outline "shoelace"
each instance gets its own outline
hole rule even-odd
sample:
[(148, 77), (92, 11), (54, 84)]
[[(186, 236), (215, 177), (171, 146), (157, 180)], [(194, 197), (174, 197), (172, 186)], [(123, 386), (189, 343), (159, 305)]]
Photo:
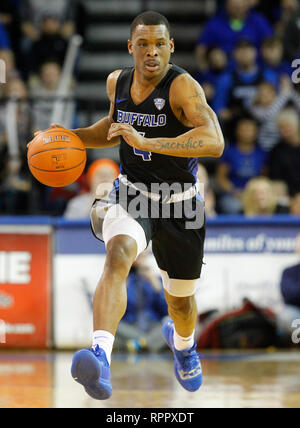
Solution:
[(184, 371), (188, 371), (186, 372), (193, 370), (199, 365), (199, 362), (200, 354), (194, 351), (196, 350), (192, 348), (191, 350), (186, 351), (186, 354), (180, 362)]
[(95, 348), (91, 347), (93, 348), (87, 348), (92, 351), (96, 357), (99, 357), (100, 355), (100, 350), (99, 345), (95, 345), (97, 346)]

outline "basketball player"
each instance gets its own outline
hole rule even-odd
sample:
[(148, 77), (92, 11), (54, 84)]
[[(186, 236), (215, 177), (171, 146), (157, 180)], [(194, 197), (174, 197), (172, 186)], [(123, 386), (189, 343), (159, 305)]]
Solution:
[[(140, 253), (144, 251), (151, 239), (153, 252), (162, 275), (165, 295), (171, 320), (163, 326), (163, 334), (174, 355), (174, 367), (177, 380), (188, 391), (197, 391), (202, 383), (201, 365), (194, 340), (197, 311), (194, 295), (202, 266), (205, 220), (195, 229), (187, 229), (185, 225), (188, 215), (181, 218), (150, 218), (134, 217), (120, 196), (121, 188), (136, 191), (145, 201), (156, 202), (160, 208), (165, 204), (173, 205), (184, 204), (189, 198), (193, 203), (193, 209), (204, 211), (196, 183), (197, 158), (205, 156), (220, 157), (223, 151), (224, 141), (217, 117), (207, 104), (202, 88), (187, 72), (169, 61), (174, 49), (174, 41), (170, 36), (170, 27), (166, 18), (155, 12), (145, 12), (135, 18), (132, 24), (128, 50), (134, 61), (134, 66), (112, 72), (107, 78), (107, 93), (110, 100), (109, 115), (90, 127), (75, 130), (87, 148), (100, 148), (120, 144), (121, 173), (116, 183), (100, 230), (101, 221), (97, 214), (101, 207), (101, 200), (96, 200), (92, 209), (92, 227), (95, 235), (104, 240), (107, 252), (104, 270), (94, 295), (93, 308), (94, 330), (92, 348), (78, 351), (74, 356), (71, 370), (73, 378), (82, 385), (90, 396), (98, 400), (110, 398), (112, 391), (110, 372), (111, 354), (117, 327), (126, 310), (126, 279), (132, 265)], [(153, 183), (180, 183), (182, 191), (174, 194), (167, 200), (162, 200), (162, 194), (151, 192)]]

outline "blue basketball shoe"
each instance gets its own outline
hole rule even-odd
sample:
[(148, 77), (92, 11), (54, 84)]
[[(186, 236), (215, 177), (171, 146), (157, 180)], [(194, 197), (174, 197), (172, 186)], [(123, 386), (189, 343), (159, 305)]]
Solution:
[(174, 369), (176, 377), (179, 383), (187, 390), (192, 392), (197, 391), (200, 387), (202, 383), (202, 372), (200, 359), (196, 351), (196, 344), (190, 349), (179, 351), (175, 349), (173, 335), (174, 337), (174, 324), (172, 320), (167, 320), (169, 321), (165, 322), (162, 328), (163, 335), (168, 345), (172, 351), (174, 355)]
[(110, 367), (106, 357), (105, 351), (97, 345), (96, 348), (86, 349), (80, 350), (76, 352), (73, 358), (71, 370), (71, 373), (74, 380), (84, 386), (86, 392), (93, 398), (99, 400), (109, 399), (112, 394), (112, 386), (110, 380)]

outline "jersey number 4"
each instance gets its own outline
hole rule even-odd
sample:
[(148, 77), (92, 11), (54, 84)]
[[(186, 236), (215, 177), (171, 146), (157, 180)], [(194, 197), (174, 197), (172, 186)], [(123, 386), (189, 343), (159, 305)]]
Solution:
[[(138, 148), (133, 148), (134, 154), (140, 156), (142, 156), (144, 162), (145, 161), (151, 161), (151, 157), (152, 153), (148, 151), (145, 151), (137, 149)], [(143, 136), (146, 134), (141, 132), (139, 133)]]

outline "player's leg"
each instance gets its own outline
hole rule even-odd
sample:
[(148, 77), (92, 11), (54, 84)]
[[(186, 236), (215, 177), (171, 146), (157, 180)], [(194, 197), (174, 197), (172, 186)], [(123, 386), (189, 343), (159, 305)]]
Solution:
[(202, 383), (202, 371), (200, 359), (196, 351), (196, 344), (194, 338), (197, 315), (197, 309), (194, 295), (196, 290), (197, 280), (184, 280), (170, 279), (167, 272), (162, 272), (163, 277), (165, 297), (168, 304), (168, 309), (171, 320), (164, 323), (163, 328), (163, 335), (174, 355), (174, 369), (176, 377), (180, 384), (188, 391), (195, 391), (199, 389)]
[(164, 291), (165, 296), (168, 306), (168, 311), (170, 317), (174, 323), (174, 345), (177, 350), (181, 350), (189, 348), (194, 345), (194, 335), (197, 319), (197, 308), (195, 299), (194, 295), (190, 296), (182, 297), (173, 296), (166, 291), (166, 288)]
[[(152, 249), (161, 272), (165, 294), (171, 320), (163, 324), (163, 334), (174, 355), (174, 363), (175, 375), (182, 386), (189, 391), (197, 391), (202, 384), (202, 373), (200, 359), (196, 352), (196, 345), (194, 339), (194, 332), (196, 324), (197, 314), (196, 302), (194, 297), (200, 276), (202, 267), (203, 252), (205, 233), (204, 215), (199, 217), (195, 228), (186, 228), (186, 218), (180, 218), (160, 219), (159, 234), (152, 239)], [(202, 205), (198, 209), (201, 215)]]
[(73, 378), (78, 382), (83, 385), (87, 393), (92, 397), (100, 400), (109, 398), (113, 392), (110, 380), (110, 360), (116, 329), (126, 309), (127, 300), (126, 285), (126, 279), (132, 264), (137, 256), (147, 247), (147, 241), (142, 226), (135, 220), (120, 206), (114, 205), (108, 210), (103, 223), (103, 238), (106, 245), (107, 253), (104, 270), (96, 290), (93, 303), (94, 323), (93, 344), (91, 349), (78, 351), (74, 356), (71, 371)]
[(134, 239), (127, 235), (117, 235), (108, 242), (106, 247), (107, 253), (103, 272), (95, 292), (93, 302), (93, 317), (94, 331), (101, 330), (107, 331), (113, 335), (115, 335), (118, 325), (126, 310), (127, 303), (126, 280), (132, 265), (137, 255), (137, 244)]

